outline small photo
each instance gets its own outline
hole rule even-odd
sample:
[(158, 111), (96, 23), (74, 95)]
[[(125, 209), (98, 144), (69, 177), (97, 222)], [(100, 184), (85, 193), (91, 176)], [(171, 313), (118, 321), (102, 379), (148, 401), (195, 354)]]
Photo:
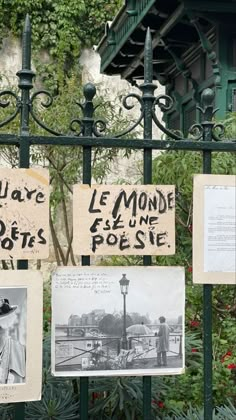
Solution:
[(162, 375), (169, 375), (180, 374), (184, 372), (184, 320), (185, 290), (184, 269), (180, 267), (132, 267), (94, 267), (58, 268), (52, 277), (52, 373), (56, 376), (73, 376)]
[(43, 303), (43, 279), (41, 273), (35, 270), (1, 270), (0, 273), (0, 404), (41, 400), (42, 376), (42, 325)]
[(26, 379), (26, 354), (27, 320), (27, 289), (23, 287), (1, 288), (0, 286), (0, 384), (12, 384), (25, 383)]

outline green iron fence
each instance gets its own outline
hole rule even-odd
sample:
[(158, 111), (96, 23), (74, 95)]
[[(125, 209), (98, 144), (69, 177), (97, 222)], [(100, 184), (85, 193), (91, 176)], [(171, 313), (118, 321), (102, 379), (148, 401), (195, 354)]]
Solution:
[[(46, 108), (52, 104), (53, 99), (50, 93), (44, 90), (35, 91), (32, 95), (34, 73), (31, 69), (31, 31), (29, 18), (27, 15), (23, 35), (22, 68), (17, 74), (19, 81), (20, 96), (9, 90), (3, 90), (0, 94), (0, 106), (6, 108), (11, 103), (4, 98), (15, 100), (15, 111), (0, 124), (0, 128), (6, 125), (18, 116), (20, 117), (20, 135), (0, 134), (0, 145), (13, 145), (19, 147), (19, 167), (28, 169), (30, 160), (30, 147), (35, 145), (74, 146), (83, 146), (83, 183), (91, 184), (91, 156), (93, 147), (138, 149), (143, 150), (143, 184), (152, 184), (152, 150), (159, 150), (167, 151), (171, 150), (202, 151), (203, 173), (211, 174), (211, 156), (213, 151), (223, 152), (236, 151), (235, 141), (222, 141), (223, 126), (212, 121), (215, 111), (213, 107), (214, 95), (212, 89), (207, 89), (202, 92), (201, 123), (191, 127), (189, 131), (191, 136), (185, 139), (164, 126), (156, 115), (156, 106), (163, 112), (173, 109), (173, 100), (166, 95), (153, 96), (157, 87), (153, 82), (152, 57), (152, 42), (150, 30), (147, 31), (145, 46), (144, 65), (144, 81), (140, 86), (141, 95), (128, 94), (123, 103), (126, 109), (130, 109), (127, 103), (129, 97), (136, 99), (140, 105), (140, 115), (135, 123), (125, 131), (111, 136), (104, 134), (106, 128), (105, 122), (95, 119), (93, 99), (96, 93), (96, 87), (90, 83), (86, 84), (84, 88), (85, 103), (79, 105), (82, 111), (82, 118), (77, 118), (76, 122), (81, 127), (79, 132), (73, 133), (72, 125), (76, 120), (72, 121), (70, 134), (59, 133), (47, 126), (34, 114), (36, 100), (42, 94), (48, 96), (48, 103), (40, 103)], [(203, 285), (203, 301), (204, 357), (204, 420), (212, 420), (212, 410), (213, 406), (212, 395), (212, 285)], [(83, 376), (80, 380), (80, 414), (78, 418), (88, 420), (88, 391), (89, 379)], [(143, 420), (151, 420), (151, 377), (143, 377)], [(34, 120), (43, 129), (51, 135), (45, 136), (31, 136), (29, 130), (29, 123), (30, 119)], [(143, 139), (128, 139), (124, 137), (141, 123), (143, 124)], [(23, 420), (25, 416), (25, 403), (15, 403), (14, 420)], [(166, 140), (160, 140), (152, 139), (152, 130), (153, 122), (166, 136)], [(27, 261), (18, 261), (17, 269), (28, 269)], [(151, 256), (143, 256), (143, 265), (152, 265)], [(90, 265), (90, 256), (82, 256), (82, 265)], [(103, 127), (99, 132), (99, 125)], [(221, 135), (217, 134), (217, 128)]]

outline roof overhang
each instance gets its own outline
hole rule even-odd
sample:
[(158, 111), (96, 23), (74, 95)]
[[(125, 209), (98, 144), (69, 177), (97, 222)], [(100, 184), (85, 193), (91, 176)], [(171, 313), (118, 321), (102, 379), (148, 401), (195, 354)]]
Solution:
[(109, 75), (120, 74), (122, 78), (129, 80), (143, 78), (143, 62), (145, 37), (147, 28), (150, 27), (152, 35), (154, 77), (164, 83), (167, 74), (169, 75), (178, 70), (178, 59), (193, 61), (200, 48), (204, 48), (204, 38), (214, 44), (216, 24), (220, 23), (234, 26), (236, 14), (236, 0), (126, 0), (124, 5), (110, 25), (107, 23), (105, 34), (98, 46), (97, 50), (101, 57), (101, 71)]

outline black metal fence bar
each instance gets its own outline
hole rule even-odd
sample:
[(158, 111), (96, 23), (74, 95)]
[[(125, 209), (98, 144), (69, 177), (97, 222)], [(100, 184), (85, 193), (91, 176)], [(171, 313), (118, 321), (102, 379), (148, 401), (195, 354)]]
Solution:
[[(203, 285), (203, 336), (204, 368), (204, 420), (212, 419), (213, 402), (212, 389), (212, 285)], [(213, 103), (214, 98), (209, 90), (204, 92), (203, 97), (205, 103), (207, 104), (204, 109), (203, 136), (203, 141), (212, 142), (212, 128), (214, 124), (212, 120), (214, 114)], [(203, 151), (203, 173), (207, 174), (211, 174), (211, 151)]]
[[(29, 92), (33, 86), (32, 81), (34, 74), (31, 70), (31, 51), (30, 47), (31, 39), (30, 21), (27, 16), (23, 35), (22, 68), (18, 73), (21, 96), (17, 98), (16, 111), (12, 116), (0, 124), (0, 128), (20, 114), (20, 135), (0, 134), (0, 145), (14, 145), (19, 147), (19, 167), (28, 169), (30, 158), (30, 147), (36, 145), (83, 146), (83, 183), (91, 185), (91, 156), (93, 147), (114, 147), (144, 150), (143, 154), (144, 184), (152, 184), (152, 150), (182, 150), (203, 152), (203, 173), (211, 173), (211, 158), (212, 152), (231, 152), (236, 150), (236, 140), (222, 141), (215, 131), (216, 125), (212, 121), (214, 113), (213, 107), (214, 95), (210, 88), (203, 92), (202, 97), (203, 109), (199, 110), (202, 114), (202, 123), (196, 125), (191, 131), (192, 138), (184, 139), (162, 126), (155, 114), (155, 106), (159, 105), (162, 111), (170, 110), (172, 101), (170, 97), (161, 94), (164, 103), (160, 104), (160, 97), (155, 98), (154, 93), (156, 86), (153, 82), (152, 65), (152, 43), (150, 31), (148, 29), (145, 47), (144, 83), (140, 87), (143, 96), (138, 98), (141, 106), (141, 114), (140, 123), (143, 118), (144, 126), (143, 139), (127, 139), (109, 136), (98, 137), (95, 127), (93, 99), (96, 93), (95, 87), (90, 83), (85, 86), (84, 90), (85, 102), (81, 107), (84, 115), (81, 121), (81, 132), (78, 136), (66, 135), (59, 135), (46, 127), (46, 131), (57, 136), (29, 136), (29, 120), (30, 116), (36, 121), (32, 112), (32, 97)], [(212, 420), (212, 397), (212, 285), (203, 285), (204, 339), (204, 420)], [(80, 377), (80, 410), (79, 419), (88, 420), (89, 412), (89, 379)], [(151, 377), (143, 377), (143, 420), (151, 420)], [(167, 140), (152, 140), (152, 127), (153, 121), (167, 136)], [(24, 403), (16, 403), (14, 412), (15, 420), (25, 420), (25, 408)], [(18, 261), (17, 269), (28, 269), (28, 261)], [(82, 256), (82, 266), (90, 265), (90, 256)], [(144, 256), (143, 265), (151, 265), (152, 261), (151, 256)], [(77, 379), (73, 379), (74, 390), (77, 392)], [(16, 95), (12, 94), (16, 100)], [(6, 103), (2, 106), (6, 107)]]
[[(97, 138), (85, 136), (81, 137), (71, 136), (62, 136), (54, 137), (31, 135), (28, 139), (30, 145), (41, 145), (68, 146), (99, 147), (110, 148), (114, 147), (127, 149), (140, 150), (147, 149), (168, 151), (177, 150), (195, 151), (202, 152), (200, 151), (227, 152), (235, 151), (236, 147), (236, 139), (228, 140), (220, 142), (208, 141), (194, 141), (190, 139), (176, 140), (178, 141), (173, 140), (145, 139), (146, 140), (138, 139), (119, 139), (111, 137), (101, 138)], [(19, 146), (21, 141), (22, 136), (4, 134), (0, 134), (0, 145), (6, 145), (10, 146), (12, 145)]]
[[(29, 168), (30, 160), (29, 126), (29, 118), (30, 120), (29, 110), (30, 90), (33, 86), (32, 81), (34, 74), (31, 70), (31, 29), (29, 17), (27, 15), (25, 23), (23, 34), (22, 51), (22, 68), (17, 74), (19, 78), (19, 82), (18, 85), (21, 91), (20, 112), (20, 135), (21, 135), (19, 143), (19, 168)], [(15, 420), (24, 420), (25, 416), (25, 403), (19, 403), (15, 405)], [(17, 263), (17, 268), (21, 270), (24, 269), (28, 269), (28, 261), (24, 260), (19, 260)]]
[[(147, 34), (145, 43), (144, 74), (144, 83), (140, 87), (143, 95), (142, 98), (143, 102), (144, 118), (143, 122), (144, 126), (143, 134), (144, 142), (145, 143), (147, 139), (152, 139), (152, 109), (154, 101), (154, 90), (156, 89), (156, 85), (153, 84), (152, 47), (152, 42), (150, 29), (148, 27)], [(152, 380), (151, 376), (143, 376), (143, 420), (151, 420), (151, 396)], [(152, 184), (152, 148), (146, 149), (146, 143), (144, 147), (143, 168), (143, 178), (144, 184)], [(143, 263), (145, 266), (149, 266), (152, 264), (152, 260), (151, 256), (143, 256)]]
[[(83, 106), (83, 119), (82, 132), (83, 136), (92, 136), (93, 119), (94, 107), (92, 101), (96, 93), (95, 87), (91, 84), (87, 84), (84, 89), (85, 100), (85, 104)], [(80, 416), (81, 420), (88, 420), (89, 402), (88, 394), (89, 382), (89, 377), (80, 377)], [(91, 164), (92, 152), (92, 148), (89, 144), (83, 147), (83, 183), (91, 185), (92, 171)], [(90, 266), (90, 256), (82, 256), (82, 266)]]

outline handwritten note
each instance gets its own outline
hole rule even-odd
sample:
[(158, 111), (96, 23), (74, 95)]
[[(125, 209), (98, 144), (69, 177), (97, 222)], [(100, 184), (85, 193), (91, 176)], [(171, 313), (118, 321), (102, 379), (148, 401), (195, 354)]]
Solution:
[(11, 258), (24, 259), (32, 259), (47, 258), (49, 250), (49, 178), (47, 169), (18, 169), (2, 168), (0, 171), (0, 258), (7, 259)]
[(90, 273), (85, 271), (81, 272), (78, 271), (73, 273), (69, 269), (64, 271), (58, 271), (54, 276), (54, 289), (81, 289), (90, 291), (96, 294), (104, 294), (110, 293), (112, 284), (115, 283), (108, 277), (107, 273), (99, 272)]
[(75, 253), (82, 255), (170, 255), (175, 253), (175, 197), (174, 186), (166, 185), (144, 185), (127, 186), (109, 185), (95, 185), (91, 187), (87, 185), (74, 185), (73, 212), (74, 238), (74, 247)]

